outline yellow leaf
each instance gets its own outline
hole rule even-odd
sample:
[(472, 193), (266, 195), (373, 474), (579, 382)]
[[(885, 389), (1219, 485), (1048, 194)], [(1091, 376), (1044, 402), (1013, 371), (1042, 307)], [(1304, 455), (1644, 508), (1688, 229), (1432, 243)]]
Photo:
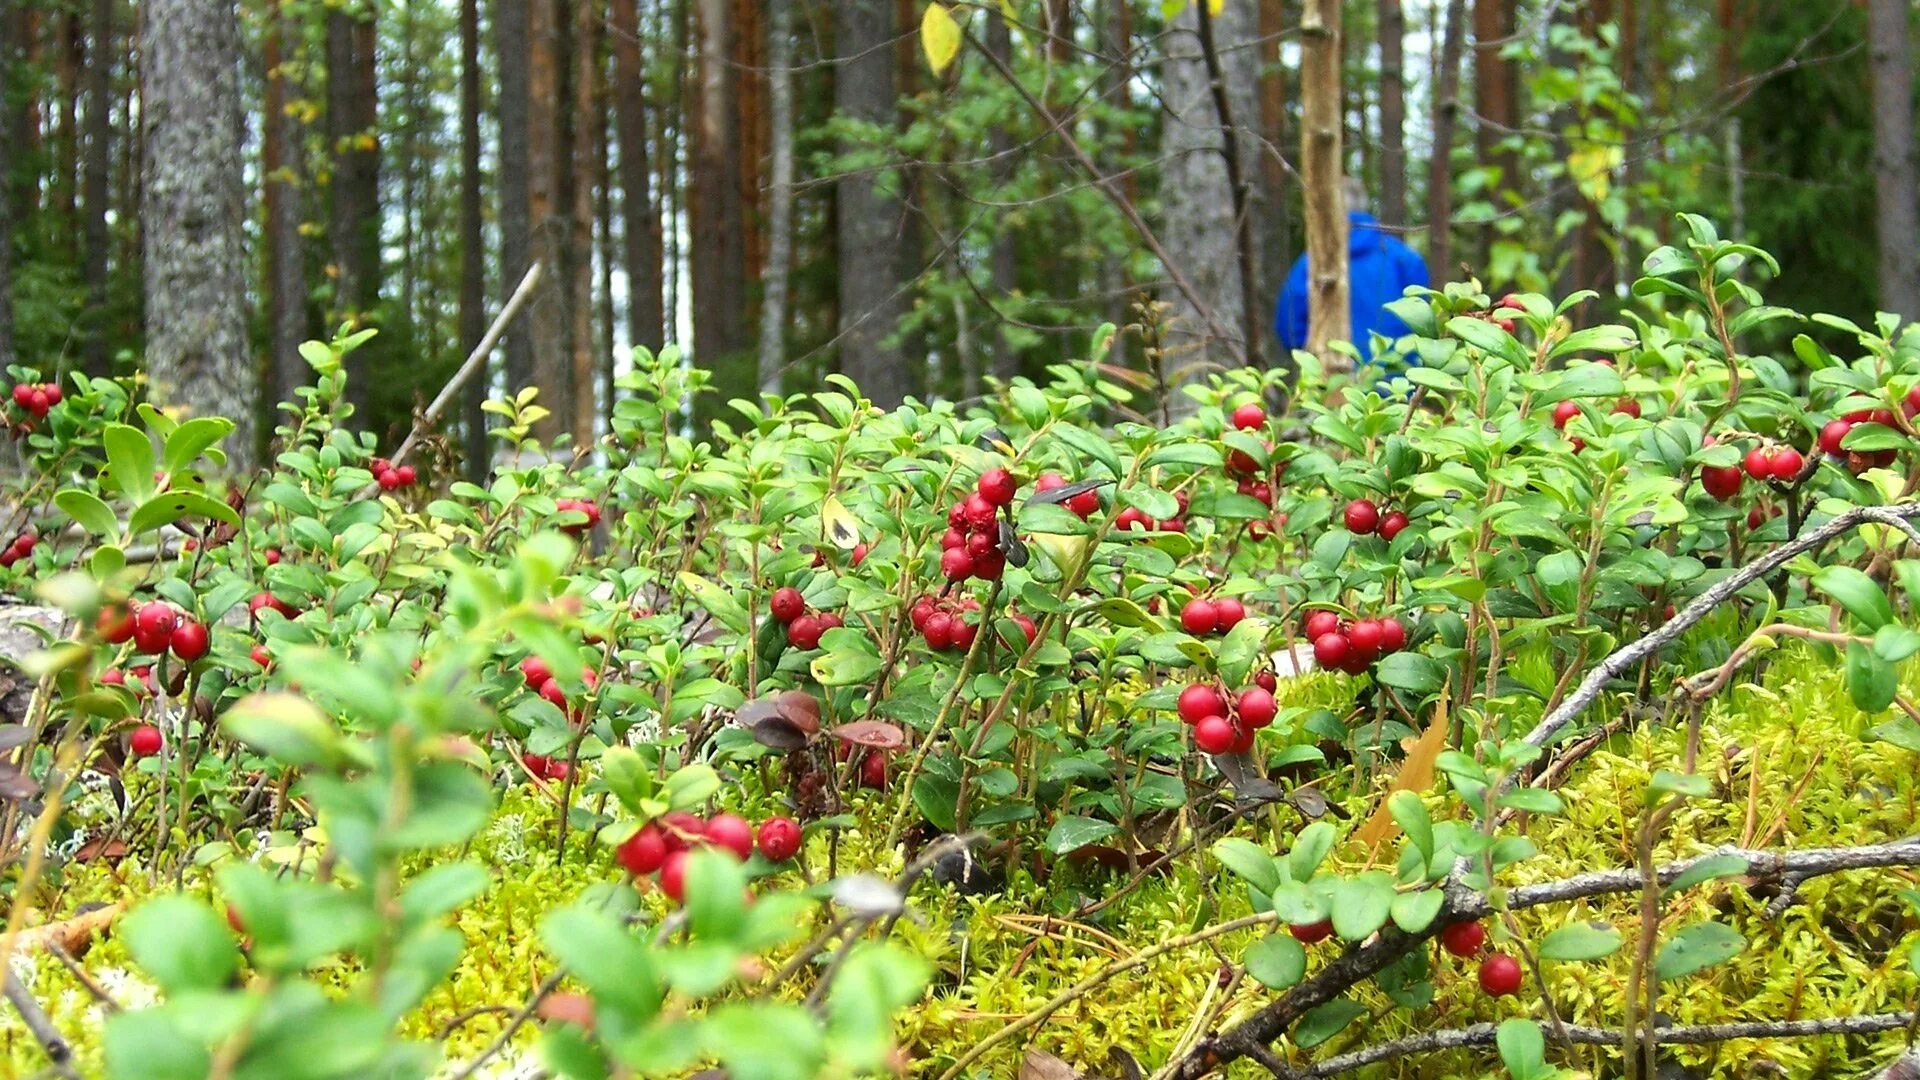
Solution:
[(924, 13), (920, 31), (921, 43), (931, 69), (935, 75), (942, 75), (957, 57), (962, 41), (962, 33), (959, 25), (945, 6), (939, 3), (930, 3)]
[(1224, 5), (1224, 0), (1209, 0), (1208, 6), (1210, 15), (1215, 17), (1219, 16), (1223, 13)]
[(1450, 729), (1446, 692), (1443, 688), (1430, 724), (1417, 740), (1405, 745), (1406, 755), (1393, 781), (1381, 796), (1374, 812), (1360, 829), (1353, 834), (1355, 844), (1365, 850), (1370, 864), (1375, 852), (1401, 830), (1386, 804), (1396, 791), (1411, 790), (1417, 794), (1426, 792), (1434, 782), (1434, 763), (1447, 746)]
[(1597, 203), (1605, 199), (1610, 189), (1611, 171), (1624, 161), (1624, 152), (1620, 147), (1586, 143), (1573, 150), (1567, 158), (1568, 173), (1580, 191), (1589, 201)]
[(849, 510), (834, 495), (829, 495), (822, 504), (821, 513), (822, 536), (827, 541), (844, 550), (852, 550), (860, 543), (859, 522)]

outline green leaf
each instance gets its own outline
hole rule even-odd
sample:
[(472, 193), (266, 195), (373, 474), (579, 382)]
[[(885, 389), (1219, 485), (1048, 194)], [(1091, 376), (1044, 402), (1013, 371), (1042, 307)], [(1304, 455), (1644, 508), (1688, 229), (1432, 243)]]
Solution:
[(1391, 903), (1390, 916), (1397, 927), (1410, 934), (1420, 933), (1430, 926), (1444, 905), (1446, 896), (1441, 889), (1431, 888), (1412, 892), (1395, 894)]
[(223, 988), (238, 970), (240, 957), (234, 939), (224, 921), (203, 902), (180, 895), (167, 895), (147, 901), (126, 918), (120, 932), (136, 962), (170, 993)]
[(1357, 1003), (1341, 998), (1337, 998), (1311, 1010), (1303, 1016), (1293, 1031), (1292, 1039), (1295, 1045), (1303, 1049), (1309, 1049), (1327, 1041), (1353, 1021), (1366, 1013), (1368, 1009)]
[(1437, 692), (1445, 682), (1445, 670), (1436, 660), (1416, 652), (1398, 652), (1387, 657), (1376, 666), (1374, 674), (1377, 680), (1384, 685), (1423, 697)]
[(1873, 728), (1870, 733), (1874, 739), (1885, 742), (1915, 753), (1920, 753), (1920, 723), (1903, 714), (1895, 717)]
[(1892, 608), (1881, 586), (1863, 572), (1850, 566), (1833, 565), (1824, 567), (1811, 576), (1811, 584), (1843, 607), (1871, 633), (1894, 620)]
[(1589, 961), (1603, 958), (1618, 950), (1621, 943), (1621, 934), (1611, 925), (1577, 922), (1554, 930), (1541, 940), (1538, 950), (1541, 959), (1561, 961)]
[(1265, 620), (1258, 618), (1246, 618), (1236, 624), (1219, 644), (1216, 652), (1219, 674), (1227, 686), (1240, 686), (1247, 682), (1252, 669), (1262, 657), (1264, 641), (1269, 627)]
[(850, 650), (833, 652), (814, 658), (809, 665), (813, 678), (823, 686), (847, 686), (867, 683), (885, 667), (884, 661), (879, 657), (867, 652)]
[(693, 573), (682, 571), (677, 579), (682, 588), (688, 592), (694, 600), (709, 612), (723, 625), (737, 633), (745, 634), (748, 623), (746, 611), (734, 594), (705, 578)]
[(723, 852), (710, 847), (701, 847), (690, 852), (685, 868), (685, 906), (692, 931), (701, 938), (724, 942), (736, 936), (744, 926), (746, 879), (743, 867), (730, 852)]
[(1503, 1063), (1513, 1080), (1531, 1080), (1546, 1071), (1544, 1036), (1537, 1022), (1519, 1018), (1511, 1018), (1500, 1023), (1496, 1033), (1496, 1045)]
[(1334, 826), (1328, 821), (1318, 821), (1308, 826), (1297, 835), (1294, 846), (1288, 856), (1290, 875), (1294, 881), (1305, 882), (1309, 880), (1330, 851), (1336, 838)]
[(1392, 793), (1387, 800), (1389, 812), (1423, 856), (1430, 859), (1433, 852), (1434, 839), (1431, 819), (1423, 801), (1417, 793), (1410, 790), (1402, 789)]
[(152, 444), (147, 434), (126, 424), (112, 423), (103, 428), (102, 438), (108, 459), (110, 485), (136, 503), (145, 501), (155, 490), (155, 458)]
[(1561, 799), (1553, 792), (1542, 788), (1520, 787), (1511, 789), (1500, 796), (1498, 803), (1500, 807), (1534, 813), (1554, 815), (1563, 812), (1564, 807)]
[(163, 455), (163, 467), (168, 474), (175, 474), (187, 468), (205, 451), (223, 439), (234, 430), (234, 423), (228, 419), (216, 417), (199, 417), (184, 421), (165, 437)]
[(190, 517), (211, 519), (228, 525), (236, 525), (240, 522), (237, 513), (225, 503), (199, 492), (181, 490), (161, 492), (140, 503), (129, 518), (128, 535), (138, 535)]
[(1211, 851), (1220, 863), (1261, 892), (1271, 895), (1281, 884), (1280, 870), (1272, 856), (1253, 842), (1242, 838), (1227, 838), (1216, 842)]
[(553, 912), (540, 923), (539, 934), (548, 951), (605, 1005), (619, 1010), (623, 1019), (636, 1026), (653, 1016), (665, 994), (649, 951), (612, 916), (587, 906), (584, 902)]
[(1304, 976), (1307, 965), (1307, 954), (1302, 944), (1287, 933), (1266, 935), (1248, 949), (1242, 960), (1250, 976), (1270, 990), (1286, 990), (1298, 983)]
[(204, 1080), (212, 1071), (211, 1053), (201, 1040), (190, 1034), (192, 1028), (173, 1010), (161, 1008), (117, 1012), (107, 1017), (103, 1040), (107, 1066), (107, 1076), (113, 1080)]
[(721, 788), (721, 780), (715, 769), (703, 764), (683, 766), (669, 777), (665, 783), (664, 794), (673, 810), (685, 810), (699, 805), (705, 802)]
[(1356, 878), (1336, 880), (1333, 885), (1332, 918), (1335, 930), (1344, 941), (1360, 941), (1376, 932), (1388, 921), (1396, 894), (1390, 877), (1381, 872), (1369, 872)]
[(919, 1000), (932, 970), (926, 961), (910, 950), (897, 944), (868, 942), (854, 945), (832, 986), (828, 1001), (828, 1033), (836, 1054), (847, 1065), (861, 1073), (883, 1069), (893, 1043), (893, 1013)]
[(1745, 873), (1750, 865), (1745, 858), (1735, 855), (1717, 855), (1700, 859), (1666, 886), (1665, 893), (1672, 894), (1709, 880)]
[(1722, 923), (1710, 921), (1687, 926), (1662, 945), (1655, 957), (1654, 970), (1658, 979), (1665, 981), (1680, 978), (1732, 958), (1745, 949), (1746, 941), (1739, 933)]
[(55, 495), (55, 502), (59, 509), (94, 536), (105, 537), (115, 535), (120, 530), (117, 517), (105, 502), (90, 492), (80, 489), (63, 489)]
[(1706, 777), (1698, 774), (1680, 774), (1665, 770), (1656, 770), (1649, 783), (1649, 795), (1677, 795), (1690, 798), (1701, 798), (1709, 796), (1712, 791), (1711, 781)]
[(1890, 706), (1898, 690), (1898, 672), (1895, 666), (1883, 660), (1869, 647), (1858, 642), (1850, 642), (1847, 649), (1847, 688), (1853, 703), (1864, 712), (1875, 713), (1883, 711)]
[(1117, 825), (1085, 816), (1067, 815), (1059, 818), (1049, 831), (1046, 841), (1046, 848), (1055, 855), (1063, 855), (1099, 841), (1117, 832)]
[(445, 915), (483, 893), (491, 882), (486, 868), (470, 860), (436, 865), (409, 882), (399, 899), (400, 916), (404, 923), (414, 924)]

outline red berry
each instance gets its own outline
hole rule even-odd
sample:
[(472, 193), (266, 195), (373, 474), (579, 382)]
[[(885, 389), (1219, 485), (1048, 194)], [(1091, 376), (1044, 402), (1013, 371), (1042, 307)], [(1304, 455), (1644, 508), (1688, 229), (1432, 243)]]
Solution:
[(910, 620), (915, 629), (919, 631), (924, 631), (929, 620), (936, 610), (934, 603), (930, 598), (922, 597), (910, 608)]
[(1271, 694), (1277, 690), (1277, 675), (1271, 670), (1262, 670), (1254, 674), (1255, 685)]
[(553, 674), (548, 664), (537, 655), (529, 655), (520, 662), (519, 668), (526, 686), (538, 692), (543, 685), (552, 680)]
[(36, 388), (31, 395), (27, 406), (28, 410), (37, 418), (45, 417), (50, 410), (53, 403), (44, 389)]
[(1457, 957), (1468, 958), (1478, 955), (1485, 943), (1488, 934), (1479, 922), (1461, 922), (1448, 925), (1441, 930), (1439, 936), (1442, 944), (1446, 951)]
[(1236, 741), (1236, 734), (1230, 722), (1224, 716), (1207, 716), (1194, 725), (1194, 740), (1196, 747), (1209, 754), (1221, 754), (1230, 752)]
[(1380, 518), (1378, 507), (1370, 500), (1362, 498), (1351, 501), (1344, 509), (1344, 523), (1349, 532), (1364, 535), (1373, 533), (1378, 526)]
[(254, 645), (250, 652), (250, 657), (256, 665), (264, 669), (272, 667), (272, 655), (263, 645)]
[(1267, 417), (1264, 409), (1260, 404), (1250, 402), (1239, 406), (1232, 413), (1231, 420), (1234, 427), (1240, 430), (1252, 430), (1260, 428), (1265, 425)]
[(1398, 618), (1386, 618), (1379, 621), (1382, 633), (1381, 649), (1383, 653), (1390, 654), (1401, 650), (1406, 644), (1406, 629)]
[(1611, 411), (1616, 414), (1624, 414), (1636, 419), (1642, 416), (1642, 410), (1640, 403), (1634, 399), (1629, 397), (1620, 399)]
[(1121, 510), (1119, 514), (1114, 518), (1114, 528), (1122, 530), (1138, 530), (1151, 531), (1154, 523), (1141, 511), (1132, 507), (1128, 507)]
[(1772, 453), (1768, 447), (1755, 447), (1747, 453), (1744, 459), (1744, 466), (1747, 474), (1755, 479), (1765, 481), (1773, 476)]
[(1382, 520), (1378, 529), (1378, 533), (1382, 539), (1390, 542), (1401, 532), (1410, 524), (1407, 515), (1400, 511), (1396, 510), (1387, 514)]
[(1089, 490), (1075, 495), (1067, 499), (1064, 504), (1066, 508), (1084, 520), (1089, 518), (1100, 509), (1100, 505), (1097, 492)]
[(1037, 627), (1033, 620), (1023, 613), (1015, 612), (1010, 614), (1009, 618), (1019, 626), (1024, 636), (1024, 640), (1018, 641), (1007, 641), (1008, 645), (1016, 649), (1023, 649), (1034, 640), (1037, 635)]
[(881, 790), (886, 788), (888, 771), (886, 761), (879, 753), (870, 751), (862, 762), (860, 769), (860, 782), (863, 787)]
[(1195, 597), (1186, 602), (1181, 611), (1180, 620), (1182, 627), (1190, 634), (1201, 635), (1213, 632), (1218, 624), (1218, 609), (1214, 603), (1204, 598)]
[(1051, 472), (1044, 472), (1035, 481), (1036, 492), (1044, 492), (1063, 487), (1068, 483), (1062, 474)]
[(265, 564), (269, 566), (276, 565), (282, 560), (282, 554), (280, 550), (276, 548), (270, 548), (265, 551), (264, 556)]
[(827, 631), (843, 627), (844, 619), (838, 613), (830, 612), (822, 612), (817, 615), (822, 628), (822, 636)]
[(1189, 724), (1195, 724), (1207, 717), (1225, 714), (1226, 708), (1224, 697), (1217, 688), (1206, 684), (1192, 684), (1182, 690), (1177, 700), (1177, 711), (1183, 721)]
[(1497, 997), (1514, 994), (1519, 990), (1522, 982), (1522, 971), (1518, 962), (1513, 958), (1504, 954), (1495, 953), (1486, 957), (1479, 970), (1479, 982), (1484, 992), (1490, 996)]
[(129, 737), (129, 751), (136, 757), (149, 757), (159, 753), (163, 745), (163, 739), (160, 730), (156, 726), (143, 724), (134, 728)]
[(969, 536), (958, 527), (949, 527), (943, 534), (941, 540), (941, 546), (943, 550), (951, 550), (961, 548), (965, 545)]
[(404, 487), (413, 485), (417, 479), (417, 473), (415, 467), (408, 465), (402, 465), (394, 469), (400, 485)]
[(1289, 926), (1289, 932), (1298, 940), (1304, 944), (1314, 944), (1331, 936), (1333, 932), (1333, 927), (1330, 920), (1323, 920), (1319, 922), (1308, 924), (1298, 924)]
[(628, 872), (636, 877), (647, 875), (661, 868), (669, 853), (665, 834), (657, 824), (650, 822), (644, 825), (616, 849), (616, 859)]
[(14, 404), (23, 409), (27, 407), (35, 388), (32, 384), (18, 383), (12, 387), (11, 394)]
[(986, 531), (972, 533), (966, 537), (964, 549), (968, 555), (976, 560), (987, 556), (995, 550), (996, 536), (993, 532)]
[(1254, 686), (1241, 691), (1237, 699), (1235, 710), (1240, 721), (1250, 729), (1260, 729), (1270, 725), (1277, 715), (1277, 704), (1271, 692), (1259, 686)]
[(772, 594), (770, 602), (771, 613), (781, 623), (790, 623), (802, 615), (805, 610), (804, 598), (798, 589), (791, 587), (782, 587)]
[(943, 577), (950, 582), (959, 582), (973, 575), (974, 568), (974, 558), (963, 548), (953, 548), (943, 552), (940, 567)]
[(1185, 522), (1177, 518), (1165, 520), (1157, 523), (1157, 527), (1158, 531), (1183, 533), (1187, 530)]
[(689, 857), (688, 852), (684, 850), (676, 850), (668, 853), (663, 860), (659, 872), (659, 884), (663, 892), (677, 903), (684, 901), (686, 863)]
[(1555, 429), (1564, 429), (1567, 423), (1579, 414), (1579, 405), (1572, 400), (1563, 400), (1555, 406), (1552, 415)]
[(981, 580), (992, 581), (998, 580), (1004, 572), (1006, 561), (1004, 556), (997, 550), (993, 550), (974, 559), (973, 575)]
[(945, 612), (936, 612), (930, 615), (922, 629), (923, 635), (929, 647), (936, 651), (945, 651), (953, 645), (953, 626), (955, 621), (951, 615)]
[(1304, 623), (1304, 633), (1310, 642), (1317, 642), (1320, 638), (1337, 631), (1341, 628), (1341, 621), (1338, 614), (1330, 610), (1316, 609), (1308, 614)]
[(1224, 634), (1244, 619), (1247, 613), (1243, 603), (1235, 598), (1228, 597), (1214, 600), (1216, 615), (1216, 629)]
[(705, 822), (693, 814), (683, 811), (674, 811), (660, 817), (659, 822), (669, 851), (685, 850), (705, 839)]
[(817, 616), (803, 615), (787, 624), (787, 637), (790, 644), (803, 651), (811, 650), (817, 647), (825, 628)]
[(99, 682), (104, 685), (124, 686), (126, 681), (126, 674), (120, 668), (109, 668), (100, 675)]
[(569, 706), (563, 688), (556, 679), (549, 678), (537, 688), (538, 696), (564, 711)]
[(1824, 425), (1819, 433), (1818, 444), (1822, 452), (1831, 456), (1842, 456), (1846, 452), (1842, 446), (1842, 442), (1853, 426), (1851, 422), (1843, 419), (1835, 419)]
[(1332, 632), (1323, 635), (1314, 641), (1314, 652), (1316, 661), (1319, 666), (1329, 669), (1342, 669), (1352, 656), (1352, 650), (1349, 638), (1344, 633)]
[(867, 543), (862, 542), (856, 544), (850, 553), (850, 564), (854, 567), (860, 566), (871, 550)]
[(1741, 469), (1735, 466), (1703, 466), (1700, 470), (1700, 478), (1702, 486), (1710, 496), (1723, 503), (1730, 501), (1738, 494), (1744, 479)]
[(120, 604), (102, 609), (97, 618), (96, 631), (103, 640), (110, 644), (121, 644), (131, 639), (135, 630), (135, 620), (133, 614), (125, 607)]
[(1006, 468), (994, 467), (988, 469), (981, 474), (977, 484), (977, 493), (990, 504), (996, 507), (1009, 505), (1016, 498), (1018, 483)]
[(759, 849), (768, 860), (775, 862), (783, 862), (794, 857), (800, 849), (802, 841), (802, 829), (792, 818), (779, 816), (768, 819), (762, 823), (758, 831)]
[(392, 491), (402, 486), (398, 472), (390, 468), (379, 473), (376, 478), (379, 485), (383, 490)]
[(210, 646), (209, 633), (206, 625), (190, 620), (182, 620), (177, 624), (170, 637), (170, 645), (175, 657), (186, 663), (193, 663), (206, 655)]
[(952, 648), (963, 651), (970, 650), (978, 634), (978, 625), (956, 615), (951, 621), (950, 634), (950, 642)]
[(1920, 385), (1917, 385), (1906, 393), (1903, 400), (1903, 411), (1910, 417), (1920, 412)]
[(158, 654), (166, 651), (171, 643), (172, 634), (179, 621), (178, 612), (170, 604), (157, 601), (144, 604), (136, 614), (133, 636), (138, 650), (150, 654)]
[(1259, 473), (1259, 466), (1257, 460), (1251, 455), (1241, 449), (1230, 449), (1226, 462), (1226, 467), (1229, 474), (1250, 476)]
[(706, 837), (709, 843), (734, 854), (743, 862), (752, 855), (754, 838), (752, 826), (744, 819), (731, 813), (721, 813), (710, 819), (706, 827)]
[(1772, 475), (1775, 482), (1790, 483), (1797, 479), (1804, 462), (1802, 454), (1794, 447), (1780, 447), (1775, 450), (1772, 459)]
[(998, 512), (995, 504), (989, 501), (977, 491), (967, 497), (964, 503), (964, 519), (967, 526), (974, 531), (994, 529)]
[(1356, 621), (1346, 634), (1354, 657), (1364, 658), (1364, 662), (1370, 662), (1379, 656), (1384, 646), (1385, 632), (1378, 621), (1370, 619)]

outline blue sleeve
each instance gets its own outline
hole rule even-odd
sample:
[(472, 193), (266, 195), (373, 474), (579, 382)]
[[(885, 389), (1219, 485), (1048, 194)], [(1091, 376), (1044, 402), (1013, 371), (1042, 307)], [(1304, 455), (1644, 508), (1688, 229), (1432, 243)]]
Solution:
[(1307, 266), (1304, 254), (1295, 261), (1284, 284), (1276, 307), (1275, 330), (1283, 346), (1290, 350), (1305, 347), (1307, 336)]

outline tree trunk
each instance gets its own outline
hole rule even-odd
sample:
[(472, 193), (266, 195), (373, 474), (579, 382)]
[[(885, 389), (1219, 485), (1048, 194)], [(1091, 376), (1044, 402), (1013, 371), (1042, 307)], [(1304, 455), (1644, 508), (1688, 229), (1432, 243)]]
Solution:
[(658, 353), (664, 340), (661, 269), (661, 222), (650, 193), (649, 137), (637, 7), (634, 0), (613, 0), (610, 12), (620, 176), (622, 192), (623, 257), (627, 276), (628, 302), (627, 315), (630, 343)]
[(1877, 210), (1879, 309), (1920, 321), (1920, 180), (1916, 176), (1912, 59), (1910, 43), (1909, 4), (1902, 0), (1869, 0), (1868, 9), (1875, 148), (1874, 162)]
[(768, 0), (767, 25), (767, 67), (770, 132), (770, 189), (768, 199), (768, 253), (765, 266), (759, 343), (758, 382), (762, 392), (777, 393), (781, 388), (781, 370), (784, 363), (792, 240), (793, 177), (792, 0)]
[[(1282, 150), (1286, 145), (1286, 70), (1281, 61), (1280, 49), (1285, 31), (1285, 5), (1282, 0), (1259, 0), (1259, 25), (1261, 72), (1259, 85), (1261, 141), (1257, 149), (1263, 224), (1262, 244), (1264, 252), (1260, 293), (1264, 314), (1269, 314), (1281, 291), (1292, 261), (1288, 169)], [(1275, 341), (1275, 366), (1292, 370), (1293, 360)]]
[(745, 291), (745, 224), (739, 186), (740, 156), (736, 86), (730, 63), (733, 53), (732, 0), (696, 0), (697, 86), (693, 97), (691, 143), (692, 179), (686, 194), (689, 227), (694, 349), (701, 365), (715, 372), (718, 385), (745, 390), (753, 384), (736, 376), (744, 355), (751, 346)]
[(562, 60), (566, 22), (562, 17), (562, 0), (530, 0), (528, 29), (529, 111), (529, 216), (534, 257), (545, 266), (544, 284), (530, 301), (525, 316), (531, 333), (532, 383), (540, 389), (539, 400), (551, 413), (533, 427), (537, 437), (549, 445), (570, 428), (573, 397), (567, 340), (570, 330), (571, 261), (567, 251), (569, 203), (563, 185), (566, 181), (571, 103), (565, 101), (565, 87), (571, 76)]
[(1453, 265), (1451, 244), (1452, 188), (1451, 150), (1458, 117), (1461, 55), (1463, 51), (1465, 0), (1447, 0), (1445, 27), (1433, 100), (1433, 147), (1429, 164), (1427, 219), (1428, 241), (1427, 259), (1430, 279), (1436, 288), (1452, 279), (1458, 268)]
[(305, 244), (301, 230), (302, 132), (288, 110), (290, 97), (285, 51), (288, 41), (297, 42), (300, 28), (298, 16), (276, 11), (265, 43), (266, 93), (262, 154), (265, 260), (268, 348), (269, 398), (264, 416), (272, 419), (278, 402), (296, 402), (295, 389), (307, 381), (308, 369), (297, 349), (309, 335), (305, 270)]
[[(1173, 368), (1252, 355), (1265, 336), (1263, 312), (1249, 310), (1250, 292), (1258, 287), (1257, 269), (1251, 287), (1243, 280), (1242, 227), (1252, 223), (1235, 210), (1239, 202), (1226, 150), (1231, 148), (1242, 162), (1251, 159), (1254, 142), (1245, 128), (1230, 132), (1223, 126), (1221, 101), (1215, 96), (1208, 51), (1214, 55), (1230, 115), (1254, 122), (1258, 81), (1257, 17), (1251, 4), (1224, 4), (1219, 14), (1209, 16), (1204, 39), (1198, 5), (1185, 5), (1166, 38), (1163, 99), (1167, 111), (1162, 132), (1162, 152), (1166, 160), (1160, 187), (1165, 225), (1162, 241), (1170, 259), (1183, 271), (1220, 331), (1240, 336), (1240, 342), (1214, 340), (1205, 319), (1183, 295), (1172, 297), (1175, 324), (1169, 327), (1168, 345), (1181, 353)], [(1175, 414), (1184, 410), (1192, 399), (1176, 395), (1170, 404)]]
[(87, 104), (82, 200), (84, 209), (83, 277), (89, 298), (83, 352), (86, 370), (93, 375), (106, 375), (109, 367), (109, 266), (110, 234), (108, 229), (113, 61), (115, 36), (113, 0), (92, 0), (90, 24), (94, 62), (87, 66), (85, 77)]
[(597, 169), (597, 134), (601, 127), (597, 98), (600, 12), (594, 0), (573, 0), (572, 116), (568, 119), (571, 137), (571, 226), (568, 249), (572, 261), (569, 310), (571, 318), (571, 428), (576, 446), (591, 446), (599, 413), (596, 401), (598, 366), (595, 360), (593, 246), (595, 220), (594, 179)]
[[(909, 391), (908, 371), (897, 344), (889, 344), (905, 307), (897, 259), (902, 208), (897, 198), (883, 190), (875, 169), (859, 169), (843, 175), (836, 182), (836, 215), (840, 366), (867, 398), (885, 409), (899, 404)], [(896, 119), (895, 66), (889, 45), (895, 36), (893, 0), (834, 0), (836, 69), (833, 102), (840, 117), (891, 129)], [(841, 150), (853, 150), (859, 141)]]
[[(16, 362), (12, 297), (13, 229), (17, 187), (14, 161), (10, 160), (0, 167), (0, 372)], [(16, 0), (0, 0), (0, 146), (20, 146), (24, 136), (12, 93), (14, 77), (19, 65), (19, 37), (25, 20)]]
[(196, 416), (226, 416), (237, 426), (226, 444), (231, 468), (246, 469), (254, 459), (254, 408), (257, 380), (247, 339), (244, 181), (239, 77), (240, 35), (233, 0), (149, 0), (141, 6), (143, 70), (142, 109), (147, 145), (141, 216), (145, 224), (146, 362), (149, 399)]
[(1348, 273), (1347, 227), (1342, 186), (1341, 70), (1341, 9), (1339, 0), (1307, 0), (1302, 17), (1302, 174), (1308, 258), (1308, 351), (1317, 356), (1329, 371), (1347, 370), (1348, 360), (1328, 347), (1329, 343), (1351, 337)]
[(1404, 19), (1401, 0), (1378, 0), (1378, 33), (1381, 69), (1379, 88), (1380, 139), (1378, 217), (1389, 228), (1403, 228), (1407, 220), (1407, 161), (1405, 148)]
[[(356, 5), (331, 9), (326, 16), (327, 66), (327, 134), (333, 156), (328, 230), (335, 278), (335, 299), (329, 323), (367, 325), (373, 317), (379, 290), (382, 223), (379, 204), (379, 164), (373, 10)], [(357, 408), (361, 427), (377, 421), (367, 410), (377, 357), (385, 352), (384, 343), (371, 343), (355, 353), (351, 362), (358, 368), (349, 379), (349, 397)]]
[[(1019, 289), (1017, 237), (1013, 229), (995, 229), (993, 233), (990, 262), (993, 292), (997, 303), (1009, 302)], [(1003, 115), (991, 121), (988, 133), (988, 147), (991, 160), (990, 172), (995, 188), (1000, 189), (1012, 181), (1015, 169), (1014, 139)], [(1019, 356), (1005, 331), (994, 330), (989, 348), (992, 374), (1003, 381), (1009, 381), (1019, 374)], [(985, 47), (1004, 62), (1012, 64), (1011, 33), (1004, 9), (996, 7), (983, 14), (987, 22)]]
[(1519, 190), (1518, 160), (1514, 153), (1500, 146), (1516, 125), (1514, 63), (1498, 55), (1514, 31), (1514, 0), (1473, 0), (1475, 105), (1478, 121), (1476, 128), (1476, 148), (1481, 162), (1498, 168), (1500, 174), (1494, 189)]
[[(502, 260), (500, 301), (504, 303), (533, 263), (530, 125), (531, 121), (531, 22), (528, 4), (508, 0), (494, 6), (495, 44), (499, 67), (498, 105), (500, 152), (499, 178)], [(529, 317), (524, 314), (509, 325), (504, 335), (506, 392), (510, 395), (534, 383), (533, 342)], [(550, 280), (535, 293), (542, 294), (551, 286)]]
[[(481, 84), (478, 0), (461, 0), (459, 22), (461, 44), (459, 226), (461, 253), (457, 329), (460, 355), (469, 354), (484, 334), (487, 322), (484, 238), (484, 214), (481, 167)], [(467, 474), (476, 484), (485, 480), (490, 456), (487, 444), (486, 415), (482, 408), (489, 391), (489, 371), (485, 366), (463, 388)]]

